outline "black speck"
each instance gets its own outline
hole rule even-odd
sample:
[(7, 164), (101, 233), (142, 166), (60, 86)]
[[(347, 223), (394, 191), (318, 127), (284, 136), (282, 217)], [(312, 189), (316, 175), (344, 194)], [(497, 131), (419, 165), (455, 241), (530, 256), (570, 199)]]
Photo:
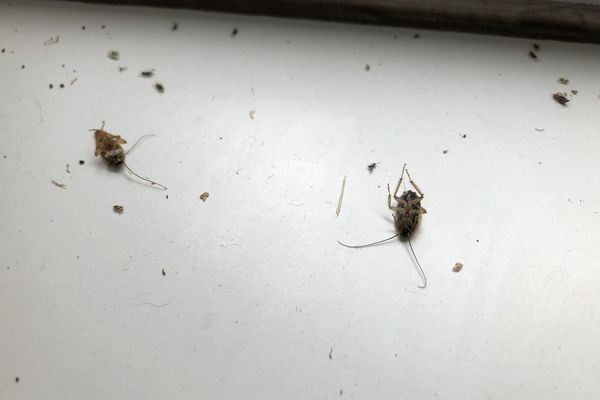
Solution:
[(155, 85), (154, 86), (157, 91), (162, 94), (165, 90), (164, 86), (160, 83), (155, 83)]
[(178, 26), (178, 22), (174, 21), (172, 23), (172, 31), (176, 31), (177, 30), (179, 25)]
[(86, 28), (84, 24), (82, 27), (82, 30), (85, 30)]
[(1, 53), (5, 53), (5, 50), (7, 49), (3, 48), (2, 47)]
[(17, 375), (15, 378), (15, 383), (19, 383), (20, 381), (20, 379)]
[(367, 64), (365, 66), (365, 71), (368, 71), (366, 72), (370, 71), (370, 66), (371, 65)]
[(123, 72), (127, 70), (127, 67), (119, 67), (119, 72)]
[(21, 65), (21, 69), (25, 69), (25, 65)]
[(102, 25), (101, 28), (101, 29), (105, 29), (106, 27), (106, 25)]
[(536, 43), (533, 44), (533, 48), (535, 51), (539, 51), (540, 50), (540, 46)]
[(477, 238), (476, 242), (479, 243), (479, 240)]
[(238, 33), (238, 29), (236, 26), (231, 33), (231, 37), (235, 37)]
[(450, 150), (443, 150), (443, 154), (447, 154), (449, 151)]
[(533, 60), (534, 58), (534, 60), (538, 58), (537, 53), (536, 55), (533, 51), (529, 51), (529, 55)]
[(165, 276), (166, 276), (166, 273), (163, 267), (162, 271), (162, 275)]
[(79, 160), (79, 164), (82, 165), (86, 164), (85, 163), (85, 161), (83, 160)]
[(49, 88), (52, 89), (53, 89), (53, 84), (49, 84)]
[(59, 86), (60, 88), (64, 88), (65, 87), (64, 84), (61, 83)]
[(223, 137), (219, 137), (219, 140), (223, 140)]
[(394, 36), (393, 34), (393, 39), (395, 39), (396, 40), (398, 36), (397, 35), (396, 33)]
[(170, 198), (168, 197), (170, 196), (166, 195), (166, 199)]
[(331, 348), (329, 353), (328, 356), (330, 360), (333, 358), (332, 355), (333, 349)]
[(6, 159), (7, 157), (7, 155), (3, 155), (3, 158)]
[(465, 138), (468, 136), (465, 134), (464, 134), (460, 137)]
[(416, 39), (420, 38), (420, 34), (417, 33), (413, 35), (413, 38)]

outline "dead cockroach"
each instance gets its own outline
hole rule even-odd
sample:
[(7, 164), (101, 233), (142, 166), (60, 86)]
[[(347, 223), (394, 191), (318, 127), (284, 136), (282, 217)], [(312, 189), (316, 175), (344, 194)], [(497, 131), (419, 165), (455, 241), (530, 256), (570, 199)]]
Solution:
[[(362, 248), (371, 246), (386, 242), (399, 236), (401, 239), (407, 239), (410, 249), (414, 257), (423, 281), (423, 285), (417, 287), (425, 288), (427, 284), (427, 279), (413, 249), (411, 241), (411, 237), (417, 228), (421, 215), (428, 212), (420, 205), (424, 194), (410, 176), (405, 164), (403, 167), (402, 173), (393, 196), (398, 205), (393, 207), (391, 201), (392, 197), (388, 183), (388, 206), (393, 212), (393, 216), (396, 234), (386, 239), (363, 245), (351, 246), (338, 241), (342, 246), (353, 248)], [(416, 190), (406, 190), (399, 197), (398, 195), (405, 171), (411, 186)]]
[(125, 162), (126, 155), (134, 149), (143, 139), (155, 135), (148, 135), (142, 136), (127, 152), (120, 146), (128, 142), (118, 135), (111, 134), (103, 130), (105, 124), (103, 123), (101, 129), (90, 129), (94, 132), (96, 144), (95, 156), (100, 155), (108, 162), (109, 166), (118, 167), (123, 164), (127, 170), (135, 176), (149, 183), (154, 186), (157, 186), (165, 190), (168, 188), (166, 186), (143, 177), (131, 170)]

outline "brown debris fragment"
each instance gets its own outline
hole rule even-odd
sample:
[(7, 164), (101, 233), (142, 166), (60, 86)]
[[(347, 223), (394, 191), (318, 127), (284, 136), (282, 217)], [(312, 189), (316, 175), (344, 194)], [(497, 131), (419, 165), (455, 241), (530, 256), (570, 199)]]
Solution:
[(537, 54), (532, 51), (529, 51), (529, 55), (532, 59), (537, 60), (538, 58)]
[(231, 35), (231, 37), (235, 37), (238, 33), (238, 29), (239, 28), (235, 27), (232, 32)]
[(372, 163), (368, 165), (367, 168), (368, 169), (371, 174), (375, 168), (376, 168), (377, 164), (378, 163)]
[(457, 273), (461, 271), (463, 267), (463, 264), (459, 262), (456, 262), (452, 270), (453, 272)]
[(113, 210), (115, 213), (122, 214), (124, 211), (124, 207), (120, 205), (113, 205)]
[(112, 60), (118, 61), (120, 57), (120, 55), (118, 51), (112, 50), (108, 52), (107, 57)]
[(154, 87), (158, 92), (162, 94), (165, 90), (164, 86), (160, 83), (155, 83)]
[(209, 196), (209, 192), (206, 192), (202, 193), (199, 197), (201, 200), (205, 202), (208, 198)]
[(66, 185), (62, 183), (60, 183), (54, 180), (51, 180), (51, 183), (55, 184), (54, 185), (63, 189), (66, 189)]
[(568, 85), (569, 83), (569, 79), (562, 77), (558, 79), (558, 83), (565, 85)]
[(56, 37), (52, 37), (47, 40), (44, 42), (44, 46), (48, 46), (53, 45), (59, 43), (60, 37), (59, 35), (54, 36)]
[(573, 95), (577, 95), (578, 94), (578, 90), (571, 90), (571, 92)]
[(255, 110), (251, 110), (249, 113), (249, 117), (252, 119), (254, 119), (255, 113), (256, 113)]
[(155, 73), (155, 70), (153, 69), (149, 69), (140, 72), (140, 77), (149, 78), (149, 77), (153, 77)]
[(554, 93), (552, 97), (558, 103), (563, 106), (566, 106), (567, 104), (571, 99), (569, 95), (565, 92), (556, 92), (558, 93)]

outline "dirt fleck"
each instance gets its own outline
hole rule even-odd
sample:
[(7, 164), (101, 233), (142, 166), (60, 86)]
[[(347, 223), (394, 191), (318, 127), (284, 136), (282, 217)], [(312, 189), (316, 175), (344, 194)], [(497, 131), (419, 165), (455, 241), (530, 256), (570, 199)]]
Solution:
[(106, 27), (106, 25), (102, 25), (101, 28), (101, 29), (105, 29)]
[(463, 267), (463, 264), (459, 262), (456, 262), (452, 270), (453, 272), (457, 273), (461, 271)]
[(208, 199), (209, 195), (209, 192), (206, 192), (202, 193), (199, 197), (202, 201), (204, 202)]
[(157, 91), (162, 94), (165, 90), (164, 86), (160, 83), (155, 83), (154, 87), (156, 90)]
[(462, 134), (461, 136), (463, 139), (468, 137), (467, 136), (466, 134)]
[(368, 71), (366, 72), (370, 71), (370, 67), (371, 68), (369, 64), (366, 64), (365, 67), (365, 71)]
[(413, 35), (413, 38), (416, 39), (420, 38), (420, 34), (418, 33), (417, 33)]
[(82, 30), (85, 30), (86, 28), (86, 27), (84, 24), (82, 27)]
[(121, 73), (127, 70), (127, 67), (119, 67), (119, 72), (121, 72)]
[(538, 58), (537, 54), (532, 51), (529, 51), (529, 55), (532, 59), (537, 60)]
[(443, 154), (447, 154), (449, 151), (450, 150), (443, 150)]
[(4, 48), (2, 48), (1, 53), (5, 53), (6, 49)]
[(149, 78), (149, 77), (153, 77), (155, 73), (155, 70), (153, 69), (149, 69), (140, 72), (140, 77)]
[(25, 69), (25, 65), (21, 65), (21, 69)]
[(568, 85), (569, 83), (569, 79), (562, 77), (561, 76), (558, 80), (558, 83), (565, 85)]
[(20, 381), (20, 377), (16, 376), (15, 379), (15, 383), (19, 383)]
[(533, 45), (532, 45), (534, 50), (536, 51), (540, 51), (540, 47), (537, 43), (533, 43)]
[(70, 170), (70, 166), (67, 162), (66, 167), (66, 171), (67, 173), (71, 173)]
[(64, 183), (60, 183), (54, 180), (51, 180), (51, 184), (52, 183), (56, 186), (61, 188), (66, 189), (66, 185)]
[(331, 361), (333, 357), (332, 356), (333, 348), (330, 348), (330, 351), (328, 355), (328, 356)]
[(65, 87), (64, 84), (61, 83), (59, 86), (60, 88), (64, 88)]
[(78, 79), (76, 76), (75, 78), (71, 80), (70, 85), (72, 86)]
[(48, 46), (53, 45), (59, 43), (60, 37), (58, 34), (57, 36), (49, 38), (49, 39), (44, 42), (44, 46)]
[(118, 51), (112, 50), (108, 52), (107, 57), (112, 60), (118, 61), (120, 59), (120, 55)]
[(236, 26), (231, 33), (231, 37), (235, 37), (238, 33), (238, 29)]
[(339, 396), (342, 396), (343, 394), (343, 389), (340, 389), (339, 392)]
[(178, 30), (179, 25), (178, 22), (174, 21), (172, 22), (172, 26), (171, 30), (174, 31)]
[(556, 92), (558, 93), (554, 93), (552, 97), (558, 103), (563, 106), (566, 106), (569, 101), (571, 100), (569, 95), (565, 92)]
[(86, 164), (85, 163), (85, 161), (83, 160), (79, 160), (79, 164), (82, 165)]
[(49, 84), (49, 88), (52, 89), (53, 89), (53, 84)]
[(573, 95), (577, 95), (578, 94), (578, 90), (571, 90), (571, 92)]
[(533, 129), (539, 132), (542, 132), (546, 130), (543, 128), (535, 128)]
[(124, 211), (124, 207), (120, 205), (113, 205), (113, 210), (115, 213), (122, 214)]
[(376, 167), (377, 167), (377, 163), (372, 163), (368, 165), (367, 168), (368, 169), (371, 174)]
[(255, 113), (255, 110), (251, 110), (249, 113), (249, 117), (252, 119), (254, 119), (256, 111)]
[(166, 273), (163, 267), (162, 272), (162, 276), (166, 276)]

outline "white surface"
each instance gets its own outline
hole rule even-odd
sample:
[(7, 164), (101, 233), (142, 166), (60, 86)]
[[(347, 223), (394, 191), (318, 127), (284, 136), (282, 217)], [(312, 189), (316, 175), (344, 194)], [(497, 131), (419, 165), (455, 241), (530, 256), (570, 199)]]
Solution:
[[(527, 57), (532, 41), (429, 32), (414, 40), (412, 30), (221, 15), (187, 11), (117, 8), (48, 2), (12, 4), (0, 3), (0, 67), (2, 140), (0, 146), (1, 267), (0, 272), (0, 399), (483, 399), (600, 399), (599, 361), (600, 197), (598, 186), (600, 135), (598, 129), (600, 49), (594, 46), (543, 42), (538, 63)], [(362, 250), (343, 249), (335, 240), (361, 244), (393, 234), (384, 185), (395, 182), (405, 161), (425, 194), (427, 214), (413, 243), (430, 283), (424, 291), (405, 244), (398, 242)], [(110, 170), (95, 156), (91, 130), (105, 120), (108, 131), (121, 134), (132, 143), (143, 134), (156, 133), (127, 158), (137, 172), (169, 186), (167, 192), (149, 188)], [(551, 100), (552, 91), (579, 89), (566, 109)], [(340, 217), (335, 212), (343, 175), (348, 179)], [(155, 80), (137, 77), (146, 67), (157, 70)], [(109, 49), (121, 52), (119, 63), (105, 57)], [(151, 87), (157, 80), (166, 86), (162, 96)], [(450, 271), (457, 260), (466, 265), (460, 274)], [(61, 42), (50, 47), (42, 44), (56, 34)], [(126, 207), (123, 216), (112, 212), (113, 203)], [(567, 88), (555, 82), (563, 75), (572, 81)], [(372, 175), (365, 169), (370, 162), (381, 162)], [(206, 190), (211, 196), (205, 203), (197, 197)], [(53, 186), (50, 180), (66, 183), (66, 190)], [(171, 32), (171, 21), (179, 21), (179, 31)]]

